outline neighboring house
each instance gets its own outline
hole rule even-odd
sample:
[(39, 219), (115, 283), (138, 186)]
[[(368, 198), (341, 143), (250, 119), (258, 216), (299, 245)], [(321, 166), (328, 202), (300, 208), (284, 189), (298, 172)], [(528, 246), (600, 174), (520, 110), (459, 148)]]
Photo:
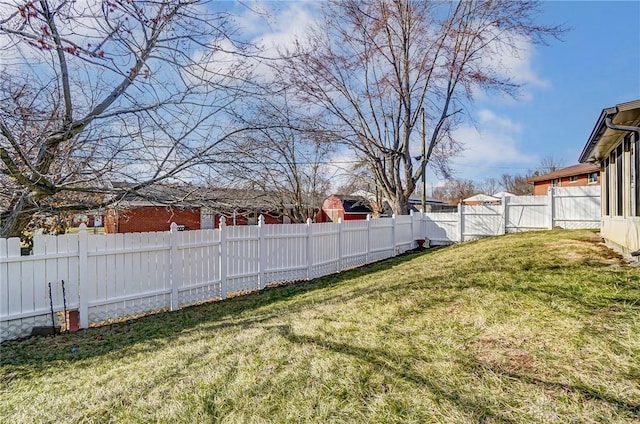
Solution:
[(501, 199), (507, 197), (512, 197), (516, 196), (515, 194), (505, 191), (501, 191), (496, 193), (495, 193), (491, 196)]
[(316, 222), (337, 222), (340, 217), (342, 221), (353, 220), (362, 220), (367, 218), (367, 215), (373, 214), (373, 210), (370, 203), (370, 200), (363, 196), (333, 194), (326, 198), (322, 204), (322, 208), (316, 218)]
[(640, 255), (640, 99), (630, 102), (622, 103), (610, 108), (603, 109), (579, 159), (581, 163), (596, 163), (600, 165), (602, 182), (601, 186), (602, 208), (601, 235), (609, 244), (619, 248), (624, 253), (630, 253), (635, 256)]
[(225, 217), (227, 225), (256, 225), (259, 215), (263, 215), (267, 224), (283, 223), (282, 214), (275, 212), (261, 200), (265, 194), (247, 190), (234, 190), (199, 188), (167, 185), (149, 187), (134, 193), (128, 193), (120, 200), (106, 210), (104, 220), (104, 229), (106, 233), (119, 233), (169, 231), (171, 223), (175, 222), (180, 230), (193, 230), (218, 228), (221, 216)]
[(534, 184), (534, 195), (547, 195), (549, 187), (570, 187), (594, 185), (599, 185), (599, 180), (600, 166), (590, 163), (581, 163), (527, 179), (528, 182)]
[(463, 199), (462, 203), (466, 205), (477, 205), (494, 204), (498, 204), (501, 202), (501, 198), (485, 194), (476, 194), (476, 195)]

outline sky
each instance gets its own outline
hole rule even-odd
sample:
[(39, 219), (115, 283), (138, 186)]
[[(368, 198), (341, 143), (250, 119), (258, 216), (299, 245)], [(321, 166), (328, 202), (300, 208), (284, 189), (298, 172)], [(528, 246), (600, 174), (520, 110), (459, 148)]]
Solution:
[[(455, 135), (465, 146), (465, 150), (453, 163), (455, 177), (480, 182), (488, 178), (497, 178), (504, 173), (524, 174), (539, 167), (541, 159), (550, 157), (567, 166), (575, 164), (602, 110), (623, 102), (640, 99), (640, 0), (627, 1), (542, 1), (538, 22), (545, 24), (560, 24), (569, 30), (558, 40), (550, 39), (547, 45), (527, 45), (518, 59), (511, 62), (515, 80), (523, 84), (521, 96), (516, 100), (499, 96), (477, 95), (473, 106), (468, 112), (473, 123), (457, 128)], [(250, 2), (242, 1), (242, 6), (259, 10), (263, 8), (271, 10), (267, 25), (259, 24), (259, 19), (245, 12), (241, 25), (255, 41), (287, 45), (295, 34), (302, 35), (307, 24), (313, 17), (319, 3), (311, 1)], [(440, 185), (443, 181), (430, 172), (428, 176), (429, 186)]]
[(468, 137), (467, 150), (456, 163), (456, 171), (460, 177), (478, 180), (506, 173), (523, 173), (538, 166), (541, 158), (550, 157), (560, 160), (567, 166), (575, 164), (602, 110), (623, 102), (640, 99), (640, 1), (547, 1), (542, 4), (543, 14), (539, 17), (542, 23), (559, 23), (569, 28), (560, 41), (550, 40), (548, 46), (534, 46), (522, 68), (530, 72), (525, 82), (523, 97), (517, 101), (493, 98), (477, 99), (473, 113), (478, 121), (479, 132), (467, 127), (459, 131)]

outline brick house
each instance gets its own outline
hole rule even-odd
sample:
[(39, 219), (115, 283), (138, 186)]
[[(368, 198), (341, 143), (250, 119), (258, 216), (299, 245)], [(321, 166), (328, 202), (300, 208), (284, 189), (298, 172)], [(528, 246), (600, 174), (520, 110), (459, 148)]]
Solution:
[[(169, 231), (171, 223), (175, 222), (181, 230), (193, 230), (219, 228), (220, 216), (225, 216), (227, 225), (257, 225), (258, 215), (263, 215), (267, 224), (283, 223), (284, 217), (263, 201), (265, 194), (244, 190), (210, 189), (167, 185), (150, 187), (136, 192), (127, 193), (117, 204), (107, 208), (104, 214), (104, 233), (119, 233)], [(121, 188), (126, 184), (120, 183)]]
[(169, 231), (171, 223), (175, 222), (182, 228), (186, 230), (201, 229), (201, 207), (172, 207), (141, 203), (134, 205), (129, 204), (125, 206), (117, 208), (109, 208), (105, 214), (104, 223), (104, 229), (105, 233), (127, 233), (138, 232)]
[(547, 195), (549, 187), (572, 187), (594, 185), (599, 185), (599, 178), (600, 170), (599, 166), (591, 163), (582, 163), (557, 170), (541, 175), (532, 177), (526, 180), (534, 185), (534, 195)]

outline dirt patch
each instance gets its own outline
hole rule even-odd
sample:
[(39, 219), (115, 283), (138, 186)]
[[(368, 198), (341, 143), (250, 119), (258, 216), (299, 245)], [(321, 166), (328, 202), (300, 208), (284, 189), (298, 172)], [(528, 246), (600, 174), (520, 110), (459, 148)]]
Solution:
[(502, 369), (511, 372), (539, 374), (541, 369), (535, 357), (528, 352), (521, 346), (522, 342), (517, 343), (511, 340), (504, 338), (495, 339), (493, 338), (483, 338), (471, 342), (470, 346), (474, 352), (474, 356), (477, 361), (485, 364), (494, 369)]
[(622, 257), (613, 250), (607, 247), (600, 236), (595, 236), (574, 240), (567, 240), (548, 242), (544, 244), (545, 249), (558, 255), (570, 262), (583, 264), (604, 265), (624, 265), (625, 263)]

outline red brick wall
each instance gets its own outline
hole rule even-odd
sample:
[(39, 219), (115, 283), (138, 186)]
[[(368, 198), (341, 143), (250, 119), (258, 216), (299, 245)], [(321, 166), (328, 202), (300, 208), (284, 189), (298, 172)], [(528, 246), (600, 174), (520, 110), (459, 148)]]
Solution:
[[(586, 174), (576, 176), (578, 177), (577, 181), (570, 181), (570, 177), (564, 177), (560, 178), (560, 183), (556, 186), (561, 187), (574, 187), (581, 186), (594, 185), (588, 183), (588, 175)], [(534, 182), (534, 195), (548, 195), (548, 189), (551, 185), (551, 181), (543, 181), (539, 182)], [(599, 179), (597, 184), (596, 182), (595, 185), (599, 185)], [(599, 174), (597, 178), (600, 178)]]
[(200, 229), (200, 212), (199, 208), (187, 209), (147, 206), (141, 206), (119, 211), (109, 210), (105, 219), (105, 232), (110, 233), (128, 233), (137, 232), (168, 231), (172, 222), (185, 226), (187, 230), (195, 230)]

